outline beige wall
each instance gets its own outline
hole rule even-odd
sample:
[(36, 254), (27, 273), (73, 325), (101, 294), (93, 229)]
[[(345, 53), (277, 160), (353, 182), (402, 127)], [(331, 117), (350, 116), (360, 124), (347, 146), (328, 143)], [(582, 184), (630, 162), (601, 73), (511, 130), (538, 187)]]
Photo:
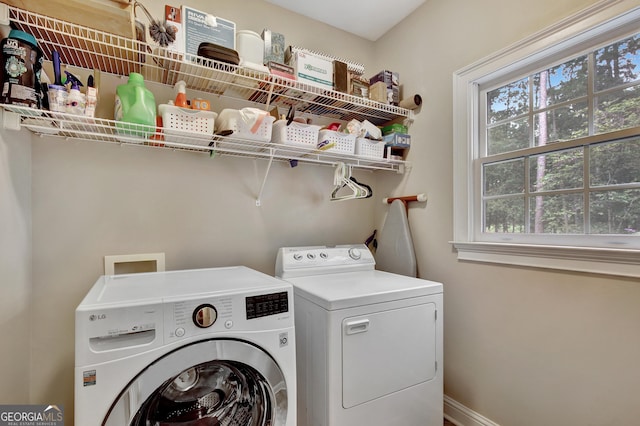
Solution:
[(455, 71), (542, 29), (596, 2), (585, 0), (530, 0), (500, 1), (427, 0), (426, 4), (376, 44), (379, 66), (391, 66), (399, 71), (405, 94), (422, 93), (425, 103), (411, 131), (413, 144), (410, 153), (414, 168), (399, 186), (398, 193), (428, 192), (428, 205), (411, 208), (410, 217), (421, 277), (444, 282), (445, 296), (445, 394), (502, 426), (579, 425), (635, 425), (640, 415), (637, 397), (640, 393), (640, 371), (635, 360), (640, 359), (640, 334), (636, 329), (640, 321), (640, 285), (632, 280), (520, 268), (458, 262), (449, 241), (453, 240), (452, 156), (452, 75)]
[[(16, 132), (0, 130), (0, 334), (3, 340), (0, 346), (0, 371), (4, 382), (0, 387), (0, 403), (24, 403), (29, 400), (30, 338), (30, 297), (32, 293), (31, 272), (31, 146), (15, 138)], [(23, 138), (29, 138), (27, 132), (23, 130)]]
[[(29, 403), (63, 404), (67, 413), (73, 412), (74, 310), (91, 286), (103, 272), (103, 256), (117, 254), (165, 252), (167, 270), (243, 264), (272, 275), (278, 246), (363, 242), (372, 231), (374, 206), (382, 203), (373, 199), (335, 203), (328, 201), (333, 185), (332, 167), (301, 164), (295, 168), (280, 162), (274, 163), (268, 175), (260, 207), (256, 207), (256, 199), (266, 171), (267, 161), (236, 158), (211, 158), (207, 155), (138, 147), (34, 137), (23, 131), (21, 141), (32, 146), (30, 185), (33, 203), (33, 278), (31, 290), (27, 279), (15, 285), (31, 299), (17, 308), (24, 317), (27, 312), (37, 312), (29, 340), (23, 340), (20, 348), (1, 358), (3, 374), (12, 372), (14, 364), (29, 371), (20, 383), (29, 393)], [(215, 11), (207, 1), (189, 1), (192, 6), (235, 21), (238, 28), (261, 32), (265, 27), (284, 33), (287, 43), (301, 45), (370, 64), (373, 51), (372, 43), (272, 6), (261, 0), (239, 2), (217, 1)], [(101, 110), (113, 111), (103, 103), (112, 103), (116, 85), (123, 81), (102, 75)], [(153, 86), (157, 101), (161, 103), (174, 96), (172, 90)], [(359, 172), (356, 177), (375, 186), (377, 173)], [(151, 13), (158, 16), (162, 2), (153, 2)], [(12, 383), (3, 380), (2, 391), (11, 392)], [(212, 97), (213, 107), (219, 110), (222, 101)], [(16, 400), (28, 402), (23, 395)]]

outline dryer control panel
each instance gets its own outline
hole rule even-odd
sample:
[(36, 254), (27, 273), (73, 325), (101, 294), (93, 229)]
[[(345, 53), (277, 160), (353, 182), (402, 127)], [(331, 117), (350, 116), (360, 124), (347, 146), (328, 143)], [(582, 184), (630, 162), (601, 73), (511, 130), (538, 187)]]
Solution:
[(375, 269), (375, 259), (366, 245), (362, 244), (351, 245), (296, 247), (287, 247), (279, 249), (276, 261), (276, 276), (284, 279), (298, 277), (356, 271), (371, 270)]

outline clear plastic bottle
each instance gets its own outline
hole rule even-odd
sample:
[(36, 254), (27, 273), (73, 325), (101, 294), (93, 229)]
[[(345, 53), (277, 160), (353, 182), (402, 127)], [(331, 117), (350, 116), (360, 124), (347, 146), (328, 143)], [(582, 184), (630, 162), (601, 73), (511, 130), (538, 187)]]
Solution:
[(134, 136), (138, 138), (147, 138), (155, 132), (156, 118), (156, 107), (155, 98), (152, 92), (145, 87), (143, 77), (140, 73), (131, 72), (127, 84), (120, 85), (116, 88), (115, 111), (115, 120), (119, 121), (116, 126), (118, 133), (126, 135)]

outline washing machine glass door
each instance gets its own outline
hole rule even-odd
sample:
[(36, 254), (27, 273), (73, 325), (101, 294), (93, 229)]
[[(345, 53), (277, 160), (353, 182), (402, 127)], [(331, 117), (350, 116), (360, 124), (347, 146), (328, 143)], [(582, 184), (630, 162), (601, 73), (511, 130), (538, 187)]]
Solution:
[(121, 394), (112, 407), (103, 426), (158, 426), (181, 425), (277, 426), (286, 424), (287, 408), (287, 391), (284, 376), (277, 364), (266, 352), (248, 343), (235, 340), (208, 340), (183, 347), (160, 358), (137, 376)]

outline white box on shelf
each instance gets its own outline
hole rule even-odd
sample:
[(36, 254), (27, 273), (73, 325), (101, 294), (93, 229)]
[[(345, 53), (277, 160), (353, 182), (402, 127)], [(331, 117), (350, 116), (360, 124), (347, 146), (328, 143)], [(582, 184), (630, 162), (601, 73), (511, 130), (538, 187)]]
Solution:
[(291, 52), (287, 59), (287, 64), (294, 68), (294, 75), (299, 82), (307, 84), (327, 90), (333, 90), (333, 61), (328, 60), (314, 55), (310, 53), (299, 51)]

